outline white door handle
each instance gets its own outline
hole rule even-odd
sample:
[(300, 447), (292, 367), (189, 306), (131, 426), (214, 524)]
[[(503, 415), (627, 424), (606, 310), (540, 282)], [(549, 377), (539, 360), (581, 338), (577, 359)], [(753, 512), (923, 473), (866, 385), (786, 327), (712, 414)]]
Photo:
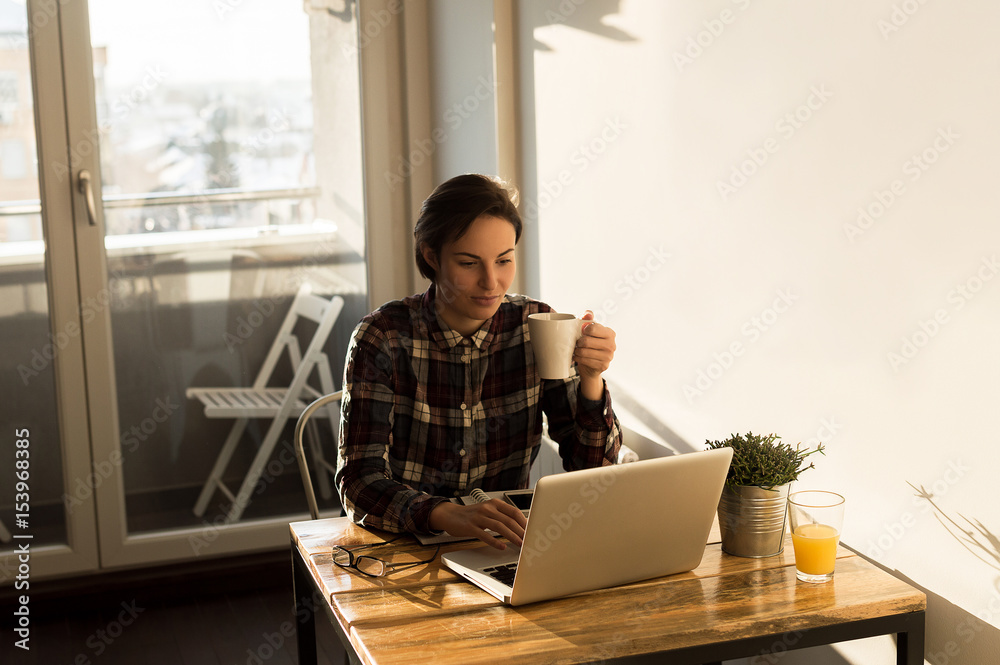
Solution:
[(91, 175), (88, 170), (82, 170), (78, 173), (77, 182), (79, 192), (84, 195), (86, 209), (90, 226), (97, 226), (97, 217), (95, 199), (94, 199)]

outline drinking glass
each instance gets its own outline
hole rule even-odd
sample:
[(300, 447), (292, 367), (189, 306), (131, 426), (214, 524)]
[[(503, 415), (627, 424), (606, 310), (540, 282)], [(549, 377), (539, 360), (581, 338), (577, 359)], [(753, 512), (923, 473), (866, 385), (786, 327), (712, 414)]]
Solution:
[(833, 492), (818, 490), (808, 490), (793, 493), (789, 496), (788, 503), (797, 578), (802, 581), (813, 583), (825, 583), (833, 578), (838, 544), (843, 522), (845, 497)]

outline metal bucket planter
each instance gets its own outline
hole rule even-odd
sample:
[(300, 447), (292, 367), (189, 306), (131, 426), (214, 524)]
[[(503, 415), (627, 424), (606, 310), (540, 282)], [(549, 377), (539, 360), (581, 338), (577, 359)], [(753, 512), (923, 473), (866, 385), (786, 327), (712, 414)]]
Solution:
[(755, 558), (772, 556), (782, 552), (790, 483), (770, 489), (754, 486), (738, 486), (735, 491), (727, 486), (722, 493), (718, 509), (723, 551), (732, 555)]

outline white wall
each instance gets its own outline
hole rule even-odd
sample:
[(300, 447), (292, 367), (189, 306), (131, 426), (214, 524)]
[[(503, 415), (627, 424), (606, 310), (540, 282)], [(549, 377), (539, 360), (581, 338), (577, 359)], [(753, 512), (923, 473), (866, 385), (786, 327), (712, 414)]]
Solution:
[[(993, 490), (1000, 454), (993, 418), (1000, 400), (1000, 189), (994, 183), (1000, 136), (1000, 46), (995, 38), (1000, 6), (987, 0), (953, 3), (888, 0), (842, 3), (741, 0), (635, 1), (563, 0), (519, 3), (527, 213), (540, 264), (527, 290), (565, 312), (594, 308), (618, 332), (618, 352), (609, 376), (617, 388), (659, 419), (655, 425), (691, 449), (732, 432), (777, 432), (790, 442), (823, 440), (829, 452), (799, 485), (840, 490), (848, 499), (844, 542), (928, 590), (931, 598), (927, 647), (928, 662), (978, 665), (1000, 659), (1000, 518)], [(842, 648), (853, 663), (892, 662), (887, 639)], [(912, 485), (930, 489), (935, 504), (916, 496)]]
[(432, 78), (432, 115), (438, 140), (434, 161), (435, 185), (461, 173), (495, 173), (497, 169), (495, 95), (495, 82), (493, 56), (492, 2), (488, 0), (431, 0), (429, 5), (430, 39)]

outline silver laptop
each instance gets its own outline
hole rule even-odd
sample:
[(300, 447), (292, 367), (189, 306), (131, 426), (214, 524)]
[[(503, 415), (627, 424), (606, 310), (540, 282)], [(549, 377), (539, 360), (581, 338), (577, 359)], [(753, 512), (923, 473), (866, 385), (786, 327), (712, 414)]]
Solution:
[(537, 481), (522, 546), (509, 545), (502, 551), (486, 546), (443, 554), (442, 561), (450, 569), (509, 605), (519, 605), (691, 570), (701, 562), (731, 460), (732, 449), (725, 448), (546, 476)]

